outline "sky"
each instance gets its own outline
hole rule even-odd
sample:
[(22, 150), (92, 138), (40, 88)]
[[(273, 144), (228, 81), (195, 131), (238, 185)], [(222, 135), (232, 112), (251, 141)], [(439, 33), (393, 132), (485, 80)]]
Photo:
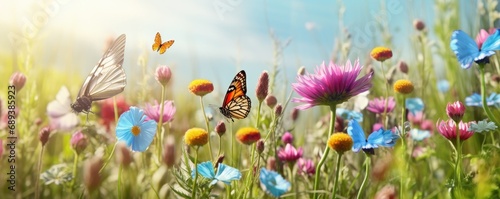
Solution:
[[(225, 89), (238, 70), (247, 70), (249, 90), (253, 90), (259, 75), (263, 70), (270, 70), (274, 61), (275, 47), (273, 43), (278, 40), (283, 47), (278, 62), (281, 68), (280, 72), (292, 82), (298, 68), (303, 65), (310, 72), (324, 61), (329, 61), (335, 42), (341, 42), (347, 32), (351, 35), (353, 52), (348, 58), (366, 60), (372, 48), (383, 44), (377, 31), (377, 27), (386, 23), (394, 37), (395, 59), (412, 59), (411, 54), (404, 53), (411, 49), (409, 34), (413, 30), (412, 21), (417, 18), (422, 19), (432, 30), (433, 12), (432, 1), (401, 1), (397, 0), (377, 1), (356, 0), (346, 1), (317, 0), (313, 2), (301, 0), (280, 1), (256, 0), (219, 0), (197, 1), (192, 0), (180, 1), (166, 0), (162, 1), (114, 0), (107, 1), (89, 0), (85, 1), (69, 0), (28, 0), (2, 2), (0, 9), (0, 28), (0, 34), (8, 36), (0, 38), (0, 43), (9, 45), (0, 45), (0, 54), (12, 54), (17, 49), (25, 49), (29, 45), (34, 62), (41, 67), (54, 67), (64, 71), (80, 71), (83, 79), (100, 58), (106, 43), (121, 34), (127, 34), (124, 68), (132, 82), (140, 60), (147, 60), (147, 67), (152, 70), (159, 65), (169, 65), (180, 78), (175, 78), (177, 85), (187, 85), (193, 78), (202, 78), (214, 80), (217, 86)], [(165, 54), (160, 55), (150, 49), (156, 32), (160, 32), (164, 41), (174, 39), (175, 43)]]

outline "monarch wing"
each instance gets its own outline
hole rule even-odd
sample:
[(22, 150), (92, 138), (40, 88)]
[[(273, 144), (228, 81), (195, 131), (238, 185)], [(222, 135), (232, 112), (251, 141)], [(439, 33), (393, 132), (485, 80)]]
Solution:
[(235, 76), (226, 93), (223, 103), (223, 107), (226, 107), (232, 99), (238, 98), (239, 96), (243, 96), (245, 95), (247, 91), (246, 84), (246, 74), (244, 70), (242, 70)]
[(174, 41), (175, 40), (170, 40), (166, 42), (165, 42), (162, 44), (161, 45), (158, 51), (159, 51), (160, 55), (161, 54), (165, 53), (167, 49), (168, 49), (173, 45)]
[(94, 101), (100, 100), (104, 99), (109, 98), (123, 91), (126, 84), (126, 77), (125, 72), (122, 67), (124, 59), (124, 53), (126, 37), (123, 33), (115, 41), (112, 45), (106, 52), (98, 63), (93, 69), (89, 75), (86, 79), (83, 85), (78, 94), (78, 97), (83, 96), (88, 96)]
[(157, 51), (159, 50), (162, 43), (161, 42), (161, 36), (159, 32), (157, 32), (154, 40), (154, 44), (152, 46), (153, 51)]
[(249, 97), (245, 95), (235, 98), (229, 102), (225, 108), (228, 110), (232, 118), (241, 119), (243, 119), (247, 117), (250, 111), (251, 107), (251, 101)]

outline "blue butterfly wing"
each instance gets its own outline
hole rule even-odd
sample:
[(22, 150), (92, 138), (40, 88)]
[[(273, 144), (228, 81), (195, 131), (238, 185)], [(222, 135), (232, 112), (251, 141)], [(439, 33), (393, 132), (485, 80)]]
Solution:
[(223, 182), (227, 184), (230, 184), (230, 181), (235, 180), (239, 180), (241, 177), (241, 173), (238, 169), (228, 166), (224, 164), (220, 163), (218, 167), (218, 169), (217, 173), (215, 177), (216, 179)]
[(353, 146), (352, 150), (355, 152), (357, 152), (361, 149), (366, 145), (366, 141), (363, 129), (361, 127), (357, 121), (355, 120), (350, 120), (348, 124), (347, 130), (348, 134), (352, 137), (353, 141)]
[(481, 50), (480, 54), (476, 57), (475, 61), (477, 61), (485, 58), (494, 54), (496, 50), (500, 50), (500, 29), (497, 29), (493, 34), (489, 36), (483, 44)]
[[(197, 165), (197, 169), (199, 174), (208, 179), (214, 179), (215, 177), (215, 172), (211, 162), (210, 161), (206, 161), (206, 162), (201, 163)], [(195, 178), (196, 172), (197, 171), (193, 169), (191, 173), (192, 178)]]
[(399, 137), (390, 130), (379, 129), (369, 135), (367, 141), (366, 148), (378, 148), (378, 146), (391, 147), (395, 146), (396, 141)]
[(466, 69), (470, 68), (470, 67), (474, 61), (480, 54), (480, 52), (477, 45), (473, 39), (469, 37), (466, 33), (460, 30), (455, 30), (457, 31), (454, 31), (451, 37), (450, 47), (456, 55), (457, 58), (460, 63), (462, 68)]

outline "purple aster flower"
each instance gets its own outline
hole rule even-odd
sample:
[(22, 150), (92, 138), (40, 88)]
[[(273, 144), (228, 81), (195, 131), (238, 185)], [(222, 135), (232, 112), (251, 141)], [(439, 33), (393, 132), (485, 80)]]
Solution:
[[(376, 114), (380, 114), (384, 113), (384, 109), (386, 113), (392, 112), (394, 110), (396, 103), (393, 97), (389, 97), (388, 99), (385, 99), (381, 97), (380, 98), (376, 98), (370, 101), (367, 107), (367, 110)], [(386, 106), (386, 102), (387, 104), (387, 109)]]
[[(148, 104), (148, 102), (145, 106), (144, 112), (146, 116), (150, 119), (155, 120), (153, 121), (159, 122), (159, 120), (161, 112), (161, 104), (159, 104), (156, 100), (154, 104)], [(169, 122), (173, 120), (173, 115), (175, 114), (176, 110), (175, 105), (174, 107), (173, 101), (165, 100), (164, 103), (164, 108), (162, 122), (163, 123)]]
[(303, 98), (295, 98), (291, 100), (294, 102), (302, 102), (303, 104), (296, 107), (297, 109), (304, 110), (319, 105), (327, 105), (329, 106), (338, 104), (346, 101), (350, 98), (370, 89), (372, 85), (371, 81), (372, 77), (372, 72), (358, 79), (358, 77), (361, 71), (362, 67), (357, 59), (353, 66), (349, 60), (345, 65), (335, 65), (331, 61), (327, 67), (323, 61), (321, 66), (317, 67), (314, 74), (307, 73), (297, 77), (297, 83), (292, 84), (294, 91), (298, 93)]

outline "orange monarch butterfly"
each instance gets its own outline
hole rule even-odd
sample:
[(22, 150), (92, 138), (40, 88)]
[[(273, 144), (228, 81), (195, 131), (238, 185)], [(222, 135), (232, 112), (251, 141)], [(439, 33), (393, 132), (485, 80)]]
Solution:
[(226, 117), (234, 122), (233, 118), (239, 119), (243, 119), (247, 117), (250, 111), (251, 107), (251, 102), (250, 98), (246, 94), (247, 90), (246, 85), (246, 74), (244, 70), (241, 70), (234, 78), (229, 87), (227, 91), (223, 102), (222, 107), (219, 108), (221, 113)]
[(162, 42), (161, 36), (159, 32), (157, 32), (155, 37), (154, 44), (152, 46), (153, 51), (156, 51), (160, 53), (161, 54), (165, 53), (167, 49), (171, 47), (173, 45), (174, 41), (175, 40), (170, 40), (163, 43)]

